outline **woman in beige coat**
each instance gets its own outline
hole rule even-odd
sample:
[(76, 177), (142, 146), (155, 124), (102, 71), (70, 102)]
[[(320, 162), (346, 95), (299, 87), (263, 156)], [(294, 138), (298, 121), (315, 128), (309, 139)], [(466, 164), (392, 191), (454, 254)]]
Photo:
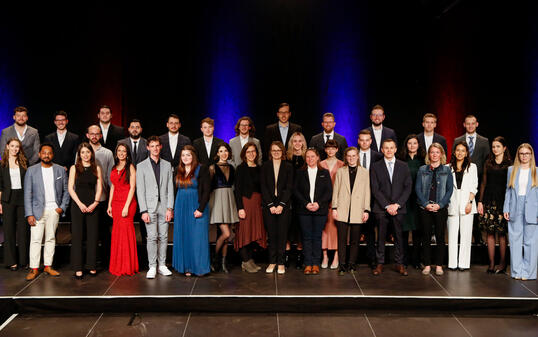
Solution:
[[(349, 147), (344, 152), (344, 159), (345, 165), (337, 171), (333, 188), (332, 209), (333, 217), (336, 221), (338, 236), (338, 256), (340, 264), (338, 271), (339, 275), (344, 275), (346, 271), (355, 271), (359, 248), (360, 232), (360, 224), (364, 223), (368, 220), (370, 208), (370, 182), (368, 170), (358, 165), (358, 161), (359, 153), (357, 147)], [(348, 229), (350, 230), (350, 256), (348, 265), (345, 264), (346, 260), (346, 245)]]

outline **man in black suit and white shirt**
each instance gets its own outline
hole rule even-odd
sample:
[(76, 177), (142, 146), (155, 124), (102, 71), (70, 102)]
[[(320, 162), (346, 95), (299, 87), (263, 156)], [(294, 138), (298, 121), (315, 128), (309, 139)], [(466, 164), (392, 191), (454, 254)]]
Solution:
[(391, 223), (394, 229), (395, 265), (396, 270), (403, 276), (407, 276), (408, 274), (403, 262), (402, 224), (406, 213), (406, 203), (411, 193), (412, 187), (412, 178), (408, 167), (406, 163), (395, 158), (396, 148), (396, 144), (392, 139), (387, 139), (382, 144), (382, 151), (384, 155), (384, 159), (372, 164), (372, 168), (370, 172), (371, 186), (374, 197), (374, 206), (372, 210), (375, 216), (379, 231), (377, 253), (377, 266), (373, 271), (374, 276), (379, 276), (382, 272), (385, 261), (385, 239), (387, 228)]
[(186, 145), (191, 145), (191, 140), (187, 137), (179, 133), (181, 126), (180, 118), (175, 114), (170, 114), (168, 117), (167, 124), (168, 132), (164, 134), (159, 137), (162, 145), (161, 158), (170, 162), (173, 168), (177, 167), (179, 163), (180, 159), (180, 153), (182, 148)]
[(300, 125), (289, 122), (291, 115), (290, 107), (288, 103), (280, 103), (277, 114), (279, 121), (276, 123), (268, 125), (265, 130), (264, 140), (264, 144), (263, 144), (265, 152), (264, 157), (268, 157), (269, 149), (273, 141), (282, 141), (287, 150), (289, 140), (292, 134), (296, 132), (302, 132), (302, 128)]
[(32, 127), (27, 125), (28, 117), (28, 109), (22, 106), (20, 106), (15, 108), (13, 118), (15, 122), (14, 124), (2, 130), (0, 141), (0, 155), (3, 153), (7, 143), (11, 138), (17, 138), (22, 142), (22, 146), (27, 159), (29, 166), (35, 164), (39, 161), (39, 154), (40, 140), (38, 130)]
[(217, 153), (218, 145), (224, 141), (218, 138), (214, 137), (214, 120), (206, 116), (201, 122), (201, 129), (203, 136), (194, 140), (193, 145), (197, 153), (199, 163), (206, 165), (210, 165), (216, 162), (214, 159)]
[(370, 116), (373, 125), (367, 128), (372, 134), (372, 150), (379, 152), (381, 151), (381, 145), (384, 140), (389, 139), (393, 139), (397, 145), (397, 139), (396, 134), (394, 130), (384, 126), (382, 124), (385, 118), (384, 108), (380, 105), (375, 105), (372, 109)]
[(322, 133), (317, 134), (312, 137), (308, 146), (316, 148), (320, 156), (320, 160), (324, 160), (327, 156), (324, 150), (324, 146), (328, 139), (332, 139), (336, 141), (338, 145), (338, 151), (336, 155), (337, 159), (343, 160), (343, 156), (344, 150), (348, 147), (347, 142), (344, 136), (337, 134), (334, 130), (336, 124), (335, 121), (335, 116), (330, 112), (328, 112), (323, 115), (321, 124), (324, 130)]
[(437, 120), (437, 116), (431, 113), (426, 113), (423, 118), (423, 122), (422, 125), (425, 131), (419, 134), (418, 135), (419, 145), (424, 149), (425, 153), (427, 153), (430, 145), (433, 143), (439, 143), (444, 149), (447, 154), (447, 145), (445, 137), (439, 134), (434, 132), (436, 126)]
[(141, 137), (142, 129), (141, 123), (139, 119), (134, 119), (130, 122), (128, 130), (129, 136), (123, 139), (118, 142), (126, 145), (130, 152), (131, 156), (132, 162), (135, 166), (139, 163), (147, 158), (148, 156), (147, 142), (145, 138)]
[(102, 105), (100, 108), (98, 113), (99, 125), (102, 134), (101, 143), (104, 147), (110, 150), (115, 154), (115, 148), (118, 141), (124, 138), (125, 134), (123, 127), (114, 125), (111, 123), (112, 115), (110, 106), (106, 105)]
[(55, 112), (54, 119), (54, 124), (58, 127), (56, 131), (45, 136), (44, 141), (46, 143), (52, 144), (54, 151), (53, 163), (57, 164), (64, 167), (67, 171), (75, 162), (75, 157), (80, 141), (79, 136), (67, 130), (68, 118), (67, 113), (62, 110)]

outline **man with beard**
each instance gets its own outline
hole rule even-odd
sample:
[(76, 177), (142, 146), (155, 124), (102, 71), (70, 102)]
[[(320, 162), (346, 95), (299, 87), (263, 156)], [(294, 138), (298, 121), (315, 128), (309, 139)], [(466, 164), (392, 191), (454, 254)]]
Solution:
[(55, 113), (54, 118), (54, 123), (57, 128), (55, 132), (49, 134), (44, 138), (44, 142), (52, 144), (54, 149), (54, 157), (53, 162), (64, 167), (67, 171), (75, 162), (75, 157), (79, 143), (79, 136), (67, 130), (68, 119), (67, 114), (65, 111), (60, 110)]
[(2, 130), (0, 141), (0, 148), (3, 154), (3, 152), (9, 139), (14, 138), (18, 138), (22, 143), (23, 149), (29, 165), (32, 165), (38, 162), (39, 158), (38, 154), (40, 146), (40, 140), (38, 130), (32, 127), (27, 125), (28, 115), (28, 109), (22, 106), (20, 106), (15, 108), (13, 118), (15, 122), (14, 124)]
[(343, 155), (344, 151), (348, 146), (347, 142), (345, 137), (335, 132), (334, 130), (336, 123), (334, 113), (328, 112), (322, 115), (322, 122), (323, 132), (313, 136), (310, 141), (309, 146), (316, 148), (320, 156), (320, 160), (324, 160), (327, 156), (324, 148), (325, 144), (328, 140), (332, 139), (336, 141), (338, 145), (338, 151), (336, 155), (337, 159), (343, 160)]
[(147, 142), (145, 138), (141, 137), (142, 129), (140, 120), (134, 119), (130, 122), (128, 130), (129, 137), (123, 139), (118, 142), (126, 145), (130, 152), (132, 162), (135, 166), (139, 163), (144, 160), (148, 157)]
[(100, 127), (102, 136), (100, 141), (103, 146), (109, 150), (114, 151), (118, 141), (123, 138), (125, 134), (123, 127), (114, 125), (111, 123), (112, 115), (110, 106), (106, 105), (100, 106), (98, 114), (99, 126)]
[(372, 109), (370, 116), (372, 122), (372, 126), (367, 128), (372, 134), (372, 142), (371, 149), (377, 152), (381, 152), (381, 145), (383, 141), (387, 139), (391, 139), (397, 144), (397, 139), (396, 134), (394, 130), (384, 126), (382, 124), (385, 118), (384, 108), (380, 105), (375, 105)]

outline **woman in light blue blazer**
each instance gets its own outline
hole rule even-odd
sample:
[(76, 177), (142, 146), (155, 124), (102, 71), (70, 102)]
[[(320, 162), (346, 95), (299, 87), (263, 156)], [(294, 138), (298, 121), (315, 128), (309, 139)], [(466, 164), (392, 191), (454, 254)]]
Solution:
[(508, 168), (507, 181), (508, 181), (503, 210), (505, 219), (508, 221), (508, 229), (510, 244), (511, 268), (511, 277), (516, 279), (527, 280), (531, 280), (536, 279), (537, 274), (538, 254), (538, 180), (533, 149), (530, 144), (524, 143), (519, 146), (515, 158), (514, 165)]

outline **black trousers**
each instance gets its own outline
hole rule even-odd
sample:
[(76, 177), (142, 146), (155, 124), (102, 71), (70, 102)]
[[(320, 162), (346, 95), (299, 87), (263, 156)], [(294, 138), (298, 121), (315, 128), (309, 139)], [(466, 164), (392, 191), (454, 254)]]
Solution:
[(389, 226), (393, 229), (395, 253), (394, 254), (396, 264), (403, 264), (403, 253), (402, 230), (402, 226), (404, 215), (400, 214), (393, 216), (385, 212), (386, 213), (375, 213), (376, 221), (378, 225), (378, 240), (377, 253), (376, 255), (378, 264), (385, 264), (385, 242), (387, 233)]
[(367, 245), (367, 256), (369, 264), (376, 264), (377, 259), (376, 256), (376, 251), (375, 240), (376, 242), (375, 233), (376, 221), (373, 213), (370, 213), (369, 219), (363, 226), (363, 233), (365, 234), (365, 238)]
[[(410, 265), (417, 266), (419, 265), (421, 261), (420, 257), (422, 248), (422, 236), (421, 229), (417, 228), (416, 230), (408, 231), (402, 231), (403, 249), (403, 256), (404, 254), (403, 262), (406, 266)], [(411, 248), (409, 245), (409, 234), (412, 234), (412, 239), (413, 245)]]
[(98, 260), (100, 263), (101, 267), (106, 268), (110, 261), (111, 239), (111, 234), (112, 218), (107, 214), (108, 202), (107, 200), (100, 202), (96, 210), (98, 213), (98, 236), (101, 246), (98, 252)]
[(290, 222), (291, 212), (289, 208), (285, 208), (282, 213), (278, 215), (274, 214), (271, 214), (268, 208), (264, 207), (263, 212), (265, 226), (268, 234), (268, 241), (269, 263), (272, 264), (284, 265), (285, 261), (285, 251), (287, 238)]
[(435, 265), (439, 266), (443, 265), (445, 250), (445, 231), (448, 215), (447, 208), (443, 208), (436, 212), (430, 212), (420, 208), (419, 214), (423, 237), (422, 238), (424, 264), (428, 266), (432, 264), (431, 249), (431, 232), (433, 226), (436, 239), (436, 247), (433, 262)]
[[(4, 261), (7, 266), (18, 264), (20, 266), (24, 266), (28, 264), (29, 244), (30, 228), (26, 221), (24, 214), (24, 203), (17, 202), (18, 198), (15, 193), (21, 193), (21, 200), (22, 198), (22, 190), (12, 190), (11, 199), (9, 203), (2, 202), (4, 235)], [(17, 256), (17, 247), (18, 249), (18, 259)]]
[(348, 263), (353, 264), (357, 263), (359, 248), (360, 234), (361, 228), (361, 224), (352, 224), (345, 222), (335, 221), (337, 227), (338, 245), (338, 257), (340, 265), (346, 263), (347, 244), (348, 230), (350, 231), (350, 250), (349, 259)]
[(77, 205), (73, 202), (71, 205), (71, 236), (71, 263), (74, 270), (77, 271), (82, 270), (83, 252), (83, 246), (84, 226), (86, 229), (86, 262), (85, 266), (87, 269), (94, 270), (96, 269), (96, 258), (98, 238), (99, 228), (99, 210), (95, 209), (93, 213), (82, 213)]

